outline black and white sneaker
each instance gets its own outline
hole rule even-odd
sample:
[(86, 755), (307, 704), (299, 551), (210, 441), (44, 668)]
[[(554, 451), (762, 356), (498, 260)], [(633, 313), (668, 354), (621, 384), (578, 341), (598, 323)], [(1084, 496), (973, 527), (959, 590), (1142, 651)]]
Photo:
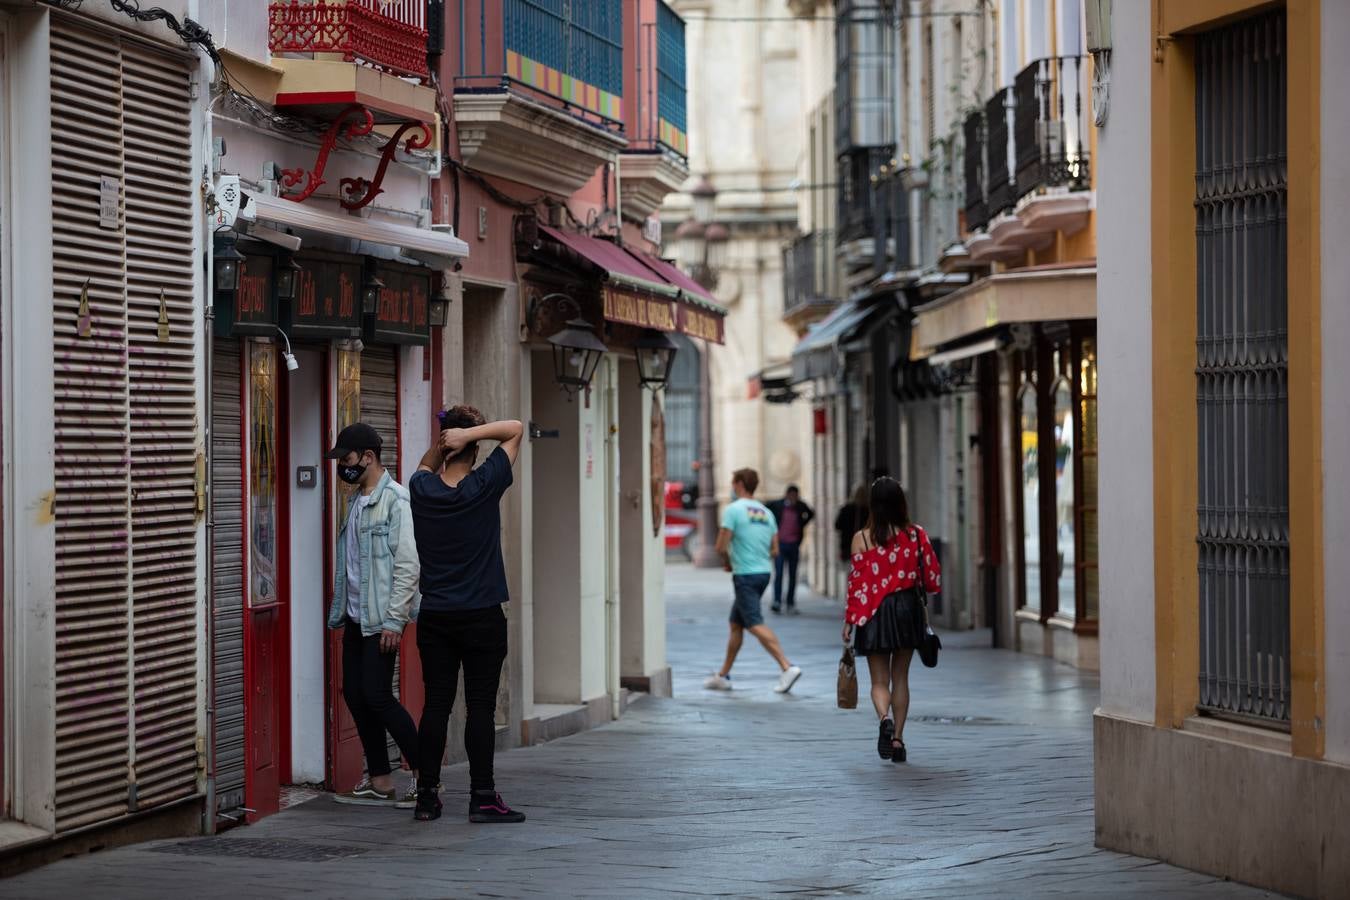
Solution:
[(469, 822), (474, 823), (520, 823), (526, 820), (526, 814), (510, 809), (505, 803), (500, 794), (493, 791), (474, 791), (471, 797), (469, 809)]

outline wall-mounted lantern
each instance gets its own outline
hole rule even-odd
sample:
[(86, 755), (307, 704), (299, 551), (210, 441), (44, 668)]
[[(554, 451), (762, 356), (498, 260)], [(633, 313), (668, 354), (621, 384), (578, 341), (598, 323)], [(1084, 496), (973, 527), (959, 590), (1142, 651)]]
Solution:
[(664, 387), (668, 380), (677, 350), (677, 345), (663, 332), (648, 329), (638, 340), (635, 346), (640, 380), (641, 384), (655, 391)]
[(447, 325), (451, 300), (449, 286), (443, 284), (438, 293), (430, 298), (428, 306), (428, 324), (432, 327), (443, 327)]
[(363, 285), (362, 294), (362, 310), (364, 315), (372, 316), (378, 313), (380, 297), (386, 286), (384, 282), (372, 271)]
[[(594, 333), (594, 326), (582, 317), (581, 308), (575, 299), (568, 294), (557, 292), (531, 298), (526, 314), (526, 325), (533, 334), (544, 335), (553, 327), (554, 333), (546, 338), (552, 347), (555, 380), (569, 397), (589, 387), (600, 359), (609, 349)], [(564, 317), (566, 323), (558, 330), (553, 323)]]
[(275, 274), (276, 293), (279, 300), (289, 302), (295, 299), (298, 282), (298, 276), (302, 269), (288, 253), (279, 259)]
[(583, 318), (575, 318), (568, 321), (563, 329), (548, 338), (553, 350), (555, 380), (566, 393), (573, 395), (589, 387), (601, 357), (609, 349), (596, 337), (592, 325)]
[(233, 229), (222, 229), (216, 233), (214, 241), (213, 268), (214, 288), (217, 293), (232, 295), (238, 290), (240, 271), (245, 258), (236, 248), (236, 235)]

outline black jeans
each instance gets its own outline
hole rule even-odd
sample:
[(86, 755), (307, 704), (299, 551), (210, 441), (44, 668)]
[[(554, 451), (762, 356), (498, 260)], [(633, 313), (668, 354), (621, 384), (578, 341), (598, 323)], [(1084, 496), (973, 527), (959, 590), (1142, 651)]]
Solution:
[(366, 760), (368, 774), (371, 778), (390, 774), (391, 768), (385, 734), (391, 735), (411, 767), (417, 768), (417, 730), (410, 715), (393, 694), (392, 685), (397, 653), (382, 653), (379, 646), (380, 634), (364, 637), (358, 624), (347, 621), (343, 638), (343, 695), (357, 728)]
[(779, 542), (779, 555), (775, 558), (774, 567), (775, 571), (773, 609), (781, 609), (784, 566), (786, 565), (788, 572), (788, 584), (786, 602), (788, 608), (794, 608), (800, 553), (800, 543)]
[(459, 670), (463, 668), (467, 717), (464, 744), (469, 763), (471, 790), (490, 791), (495, 789), (493, 769), (496, 731), (495, 722), (496, 702), (502, 667), (507, 653), (507, 621), (500, 605), (487, 608), (461, 612), (438, 612), (422, 610), (418, 618), (417, 643), (421, 658), (425, 690), (424, 709), (419, 730), (419, 758), (427, 762), (420, 771), (420, 787), (433, 791), (439, 780), (439, 765), (444, 757), (448, 725), (455, 697)]

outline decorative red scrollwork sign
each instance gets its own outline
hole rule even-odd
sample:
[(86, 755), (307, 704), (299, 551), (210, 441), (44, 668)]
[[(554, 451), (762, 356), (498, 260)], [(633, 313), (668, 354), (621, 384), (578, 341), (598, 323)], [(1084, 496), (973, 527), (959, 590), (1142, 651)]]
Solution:
[[(323, 176), (328, 159), (339, 139), (349, 140), (372, 133), (374, 122), (370, 111), (358, 104), (353, 104), (345, 109), (333, 122), (322, 140), (314, 168), (308, 172), (302, 168), (286, 169), (281, 172), (282, 197), (295, 202), (301, 202), (307, 199), (325, 183)], [(296, 188), (303, 180), (307, 183), (297, 193), (283, 193), (287, 190)]]
[[(300, 168), (286, 169), (281, 171), (282, 198), (300, 203), (309, 198), (326, 182), (323, 176), (330, 156), (340, 140), (347, 141), (370, 134), (374, 128), (374, 120), (369, 110), (356, 103), (345, 109), (332, 123), (321, 142), (313, 170)], [(405, 153), (428, 148), (432, 141), (432, 132), (424, 122), (409, 121), (402, 124), (393, 135), (381, 148), (381, 155), (373, 180), (362, 178), (341, 178), (339, 202), (347, 210), (357, 210), (369, 205), (383, 190), (381, 186), (390, 163), (397, 152), (400, 141), (404, 142)], [(404, 138), (412, 129), (418, 129), (412, 134)]]
[(343, 207), (350, 210), (361, 209), (370, 203), (382, 190), (381, 186), (389, 164), (397, 151), (398, 145), (408, 131), (415, 128), (421, 130), (407, 138), (404, 148), (405, 152), (424, 149), (430, 146), (433, 134), (424, 122), (409, 121), (402, 124), (390, 139), (381, 149), (381, 156), (373, 181), (368, 181), (363, 178), (341, 178), (341, 195), (340, 202)]

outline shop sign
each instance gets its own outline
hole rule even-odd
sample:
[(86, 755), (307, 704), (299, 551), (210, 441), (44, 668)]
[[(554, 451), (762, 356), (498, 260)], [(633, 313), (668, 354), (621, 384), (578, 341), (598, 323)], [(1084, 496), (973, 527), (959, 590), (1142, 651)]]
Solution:
[(719, 344), (723, 343), (723, 317), (712, 313), (703, 311), (688, 305), (681, 304), (679, 311), (679, 331), (692, 337), (697, 337), (709, 342)]
[(271, 255), (245, 254), (245, 259), (240, 265), (237, 290), (232, 294), (216, 294), (213, 332), (220, 337), (248, 336), (272, 336), (276, 334), (277, 315), (273, 276), (275, 261)]
[(288, 331), (292, 338), (327, 340), (359, 337), (361, 333), (360, 293), (363, 282), (363, 267), (360, 262), (307, 256), (296, 257), (300, 269), (296, 274), (296, 297), (290, 305), (291, 316)]
[(366, 339), (371, 342), (423, 345), (430, 344), (428, 312), (431, 280), (429, 271), (383, 266), (377, 269), (378, 278), (386, 285), (381, 291), (375, 315), (369, 319)]
[(676, 302), (667, 299), (645, 296), (607, 286), (604, 291), (604, 318), (612, 322), (663, 331), (676, 331)]

